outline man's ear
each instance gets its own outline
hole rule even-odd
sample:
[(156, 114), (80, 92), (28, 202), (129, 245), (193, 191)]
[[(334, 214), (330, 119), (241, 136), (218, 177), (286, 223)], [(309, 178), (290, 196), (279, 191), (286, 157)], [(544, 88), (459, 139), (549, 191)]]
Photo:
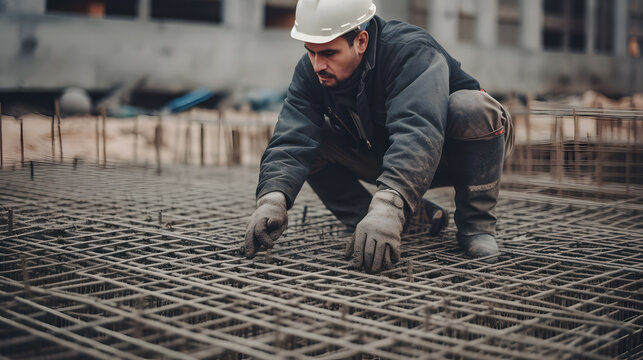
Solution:
[(363, 55), (365, 52), (367, 48), (369, 40), (369, 35), (367, 31), (363, 30), (357, 36), (354, 41), (354, 45), (358, 48), (357, 49), (359, 55)]

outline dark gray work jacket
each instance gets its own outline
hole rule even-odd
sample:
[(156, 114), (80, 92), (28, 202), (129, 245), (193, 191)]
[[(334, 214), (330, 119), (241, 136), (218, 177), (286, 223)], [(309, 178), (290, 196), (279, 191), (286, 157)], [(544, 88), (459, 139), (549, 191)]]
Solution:
[[(368, 26), (369, 44), (363, 59), (364, 67), (357, 95), (357, 112), (360, 123), (359, 151), (371, 152), (383, 158), (383, 172), (377, 180), (378, 185), (397, 190), (412, 211), (420, 198), (429, 188), (441, 156), (447, 119), (448, 98), (451, 93), (464, 89), (480, 90), (479, 83), (460, 68), (460, 63), (453, 58), (424, 29), (398, 21), (385, 21), (376, 16)], [(333, 117), (326, 90), (321, 86), (308, 56), (304, 55), (297, 65), (272, 138), (262, 157), (257, 194), (257, 198), (269, 192), (278, 191), (285, 193), (289, 209), (308, 176), (311, 164), (323, 139), (325, 117)]]

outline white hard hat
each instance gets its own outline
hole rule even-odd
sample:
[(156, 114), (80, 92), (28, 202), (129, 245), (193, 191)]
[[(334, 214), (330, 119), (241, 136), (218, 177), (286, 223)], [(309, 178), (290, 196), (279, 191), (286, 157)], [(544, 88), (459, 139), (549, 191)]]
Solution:
[(375, 15), (376, 7), (371, 0), (299, 0), (296, 9), (296, 17), (295, 24), (291, 31), (291, 37), (301, 41), (319, 44), (329, 42), (369, 21)]

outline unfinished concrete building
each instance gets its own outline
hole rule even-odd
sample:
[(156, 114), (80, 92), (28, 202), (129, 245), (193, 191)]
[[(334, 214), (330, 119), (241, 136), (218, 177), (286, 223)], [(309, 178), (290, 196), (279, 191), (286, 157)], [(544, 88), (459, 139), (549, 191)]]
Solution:
[[(43, 90), (77, 86), (92, 90), (106, 89), (121, 81), (144, 80), (143, 88), (151, 91), (180, 92), (203, 86), (216, 90), (243, 91), (250, 89), (285, 89), (290, 79), (293, 66), (303, 53), (301, 44), (289, 38), (288, 31), (293, 22), (296, 0), (182, 0), (180, 10), (174, 9), (175, 2), (163, 0), (112, 1), (102, 0), (0, 0), (0, 90)], [(426, 28), (491, 92), (498, 94), (580, 93), (589, 88), (616, 96), (643, 90), (643, 60), (633, 49), (642, 42), (642, 5), (640, 0), (380, 0), (376, 2), (381, 17), (408, 21)]]

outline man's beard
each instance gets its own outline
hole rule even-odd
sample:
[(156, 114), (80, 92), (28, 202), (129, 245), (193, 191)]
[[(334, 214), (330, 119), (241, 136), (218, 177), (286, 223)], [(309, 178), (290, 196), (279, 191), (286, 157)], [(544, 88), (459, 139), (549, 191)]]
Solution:
[(329, 88), (329, 89), (336, 88), (341, 85), (344, 81), (339, 81), (335, 75), (328, 73), (324, 70), (317, 73), (317, 75), (328, 77), (335, 80), (335, 83), (332, 85), (328, 85), (321, 80), (320, 81), (320, 85), (321, 83), (322, 87)]

